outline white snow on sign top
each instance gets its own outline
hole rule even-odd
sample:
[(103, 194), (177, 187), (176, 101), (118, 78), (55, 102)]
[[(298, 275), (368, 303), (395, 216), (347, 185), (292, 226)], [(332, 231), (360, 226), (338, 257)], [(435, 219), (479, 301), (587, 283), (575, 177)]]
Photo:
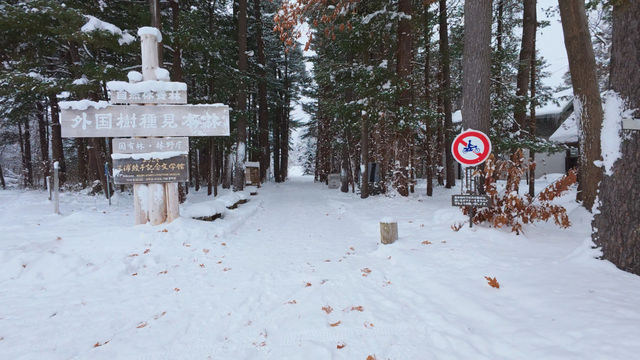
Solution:
[(109, 32), (115, 35), (119, 35), (120, 37), (118, 41), (120, 45), (129, 44), (135, 40), (135, 39), (132, 35), (125, 31), (123, 31), (118, 27), (113, 24), (103, 21), (93, 16), (89, 15), (85, 15), (85, 18), (87, 18), (87, 22), (81, 27), (81, 31), (87, 33), (100, 30)]
[(187, 84), (183, 82), (175, 82), (151, 80), (134, 83), (131, 83), (123, 81), (111, 81), (107, 82), (107, 89), (111, 91), (125, 91), (131, 93), (142, 93), (154, 91), (156, 92), (165, 91), (187, 91)]
[(129, 82), (134, 83), (141, 82), (143, 79), (143, 74), (137, 71), (129, 71), (127, 75)]
[(86, 110), (91, 107), (91, 108), (100, 109), (105, 108), (110, 104), (106, 101), (98, 101), (98, 102), (85, 99), (84, 100), (72, 101), (63, 101), (59, 102), (60, 109), (81, 110)]
[[(157, 80), (166, 82), (170, 81), (170, 76), (169, 71), (163, 68), (156, 68), (155, 71), (155, 73)], [(185, 85), (185, 90), (186, 88), (186, 83)]]
[(137, 36), (141, 37), (144, 35), (152, 35), (156, 37), (157, 41), (157, 42), (161, 43), (162, 41), (162, 36), (160, 30), (154, 27), (142, 27), (138, 29)]

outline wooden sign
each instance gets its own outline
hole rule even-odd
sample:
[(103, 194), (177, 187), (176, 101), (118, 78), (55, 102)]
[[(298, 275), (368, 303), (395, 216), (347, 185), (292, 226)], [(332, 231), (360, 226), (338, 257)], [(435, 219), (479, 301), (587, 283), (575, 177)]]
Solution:
[(488, 196), (484, 195), (458, 194), (460, 195), (452, 195), (452, 206), (462, 206), (483, 207), (487, 207), (491, 206), (491, 200)]
[(134, 154), (155, 152), (174, 151), (188, 153), (189, 149), (188, 137), (166, 137), (164, 138), (114, 138), (112, 142), (113, 153), (121, 153)]
[(60, 121), (63, 137), (119, 137), (142, 136), (229, 136), (230, 132), (229, 119), (229, 107), (221, 104), (205, 105), (169, 105), (147, 106), (125, 105), (110, 105), (80, 109), (73, 109), (73, 102), (66, 102), (66, 104), (61, 103), (61, 107), (68, 106), (61, 111)]
[(109, 90), (110, 103), (115, 104), (187, 104), (187, 91), (153, 91), (137, 93), (132, 93), (125, 91), (119, 91)]
[(114, 183), (119, 185), (124, 184), (170, 183), (184, 182), (188, 181), (188, 158), (187, 154), (178, 154), (174, 156), (168, 156), (176, 153), (168, 152), (166, 157), (155, 158), (144, 156), (150, 154), (113, 154), (113, 175)]
[(136, 83), (132, 83), (121, 81), (111, 81), (107, 82), (107, 88), (109, 92), (110, 99), (110, 103), (115, 104), (187, 104), (187, 97), (186, 84), (181, 82), (169, 82), (153, 80), (149, 80)]
[(245, 184), (255, 186), (260, 186), (260, 167), (259, 162), (245, 162)]

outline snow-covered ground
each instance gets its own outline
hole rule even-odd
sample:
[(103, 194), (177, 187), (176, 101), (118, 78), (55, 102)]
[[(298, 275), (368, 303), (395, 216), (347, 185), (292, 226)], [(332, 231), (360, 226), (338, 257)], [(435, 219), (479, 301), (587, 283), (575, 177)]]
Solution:
[[(591, 248), (588, 214), (567, 195), (560, 200), (568, 209), (574, 226), (564, 231), (551, 224), (526, 225), (524, 236), (480, 226), (455, 232), (449, 226), (466, 218), (449, 203), (453, 190), (438, 189), (433, 199), (418, 194), (409, 198), (374, 197), (364, 200), (312, 182), (308, 177), (297, 177), (284, 184), (267, 184), (245, 204), (212, 223), (182, 218), (165, 226), (133, 225), (131, 198), (119, 194), (110, 208), (103, 197), (64, 193), (61, 198), (62, 216), (54, 215), (43, 191), (0, 190), (0, 359), (366, 359), (370, 355), (380, 359), (634, 359), (640, 352), (640, 277), (617, 270), (611, 263), (594, 259), (597, 252)], [(379, 245), (378, 220), (388, 215), (398, 219), (400, 239), (393, 245)], [(206, 200), (202, 192), (190, 195), (190, 204)], [(495, 277), (500, 284), (499, 290), (488, 285), (485, 276)]]

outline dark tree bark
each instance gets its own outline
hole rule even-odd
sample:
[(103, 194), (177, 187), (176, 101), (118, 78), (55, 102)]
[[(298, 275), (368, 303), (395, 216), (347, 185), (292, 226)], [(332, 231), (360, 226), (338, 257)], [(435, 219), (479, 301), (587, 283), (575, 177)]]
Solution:
[(536, 28), (536, 0), (524, 0), (523, 5), (524, 9), (523, 14), (523, 30), (521, 40), (521, 47), (519, 57), (519, 62), (517, 76), (517, 80), (516, 103), (514, 109), (514, 118), (517, 126), (522, 130), (527, 129), (525, 121), (526, 117), (526, 107), (527, 101), (526, 96), (529, 90), (529, 84), (532, 59), (534, 55), (534, 40)]
[(237, 137), (236, 160), (233, 182), (233, 191), (241, 191), (244, 187), (244, 164), (246, 152), (247, 124), (246, 113), (247, 91), (247, 85), (243, 77), (247, 75), (248, 65), (247, 52), (247, 0), (238, 0), (238, 48), (239, 52), (238, 63), (238, 67), (241, 79), (239, 85), (237, 105), (237, 110), (238, 114), (237, 121)]
[[(530, 97), (530, 106), (529, 129), (530, 137), (535, 138), (536, 136), (536, 113), (535, 111), (537, 103), (536, 99), (536, 83), (537, 71), (536, 48), (537, 15), (534, 11), (534, 21), (533, 50), (531, 61)], [(530, 148), (529, 157), (529, 194), (532, 198), (535, 194), (535, 170), (536, 166), (535, 159), (535, 151)]]
[[(464, 129), (473, 129), (489, 134), (490, 124), (490, 87), (491, 65), (491, 36), (492, 14), (492, 0), (474, 0), (464, 2), (464, 25), (463, 70), (463, 104), (462, 109), (463, 125)], [(450, 154), (450, 146), (444, 150)]]
[(86, 142), (84, 138), (75, 138), (74, 141), (76, 145), (77, 150), (78, 164), (78, 180), (80, 181), (82, 188), (86, 188), (88, 179), (87, 174), (88, 176), (87, 163), (87, 151)]
[(33, 164), (31, 146), (31, 140), (30, 121), (28, 116), (24, 122), (24, 168), (25, 182), (25, 186), (33, 186)]
[(208, 164), (207, 165), (207, 195), (210, 196), (213, 194), (213, 173), (214, 169), (213, 165), (214, 161), (213, 136), (208, 138), (207, 160)]
[(6, 185), (2, 170), (2, 167), (0, 163), (0, 184), (4, 190), (5, 188), (6, 190)]
[(96, 166), (96, 171), (103, 188), (105, 196), (108, 198), (107, 189), (107, 183), (105, 173), (104, 165), (106, 161), (105, 156), (106, 151), (104, 139), (102, 138), (91, 138), (90, 141), (92, 146), (89, 154), (94, 157), (95, 162)]
[(369, 195), (369, 127), (368, 120), (366, 116), (362, 116), (361, 121), (361, 137), (360, 141), (361, 147), (361, 156), (362, 162), (364, 166), (364, 171), (361, 178), (361, 198), (367, 198)]
[[(149, 0), (150, 11), (151, 17), (151, 26), (157, 28), (161, 31), (162, 30), (161, 11), (160, 7), (159, 0)], [(163, 44), (159, 42), (157, 45), (158, 49), (158, 53), (159, 63), (160, 67), (162, 67), (163, 61)]]
[(600, 134), (603, 116), (602, 106), (597, 77), (595, 59), (583, 0), (561, 0), (559, 4), (565, 43), (568, 57), (574, 96), (574, 109), (580, 117), (579, 125), (582, 136), (579, 140), (580, 152), (578, 180), (580, 184), (578, 191), (578, 200), (582, 200), (584, 207), (590, 211), (596, 198), (598, 185), (602, 177), (602, 169), (593, 163), (601, 158)]
[[(174, 81), (180, 82), (183, 81), (183, 74), (181, 61), (182, 51), (181, 45), (177, 39), (172, 45), (173, 49), (172, 62), (172, 73)], [(173, 32), (176, 33), (179, 31), (180, 23), (180, 6), (178, 0), (171, 0), (170, 5), (172, 12), (172, 18)]]
[(410, 152), (409, 146), (411, 133), (406, 125), (400, 126), (401, 117), (406, 117), (411, 105), (411, 95), (410, 78), (412, 70), (412, 30), (410, 17), (412, 13), (411, 4), (411, 0), (398, 0), (398, 12), (402, 13), (407, 16), (401, 16), (399, 21), (397, 30), (398, 42), (396, 54), (396, 72), (400, 86), (400, 90), (397, 102), (398, 114), (395, 118), (396, 122), (396, 141), (397, 157), (399, 168), (395, 169), (395, 173), (394, 184), (399, 194), (403, 196), (408, 196), (409, 192), (409, 170), (408, 172)]
[(442, 76), (442, 86), (441, 86), (444, 115), (444, 143), (446, 183), (444, 187), (450, 188), (455, 186), (455, 162), (450, 150), (454, 135), (453, 131), (451, 93), (450, 66), (450, 57), (448, 37), (448, 29), (446, 0), (440, 0), (439, 5), (440, 7), (439, 16), (440, 56), (440, 60)]
[[(640, 174), (640, 131), (625, 130), (620, 150), (622, 156), (613, 164), (612, 175), (605, 175), (600, 185), (599, 198), (599, 210), (593, 221), (593, 239), (596, 244), (601, 246), (604, 258), (612, 262), (621, 269), (640, 275), (640, 188), (638, 178)], [(640, 47), (640, 2), (633, 0), (627, 0), (614, 3), (613, 12), (613, 22), (610, 85), (611, 89), (618, 93), (626, 103), (627, 108), (636, 110), (633, 118), (640, 119)]]
[(281, 167), (280, 169), (281, 161), (281, 131), (282, 119), (281, 98), (280, 94), (278, 94), (278, 105), (276, 110), (276, 114), (272, 128), (273, 150), (273, 173), (275, 182), (281, 182)]
[(63, 146), (61, 134), (60, 115), (60, 110), (56, 96), (57, 95), (50, 95), (49, 100), (51, 111), (51, 131), (52, 153), (52, 162), (59, 162), (59, 180), (61, 185), (66, 179), (66, 168), (63, 150)]
[(42, 173), (45, 184), (44, 185), (46, 188), (46, 179), (50, 174), (49, 149), (48, 143), (47, 120), (47, 113), (45, 104), (41, 102), (37, 102), (38, 118), (38, 131), (39, 135), (40, 155), (40, 169)]
[(258, 113), (259, 121), (258, 119), (259, 137), (258, 135), (259, 146), (260, 178), (262, 182), (266, 181), (266, 177), (270, 163), (269, 127), (268, 118), (267, 86), (266, 73), (266, 60), (264, 51), (263, 26), (261, 15), (261, 0), (254, 0), (255, 9), (257, 46), (257, 53), (259, 66), (258, 73), (259, 77), (258, 84), (258, 98), (259, 108)]
[(223, 175), (222, 188), (224, 189), (228, 189), (231, 187), (232, 173), (232, 155), (227, 149), (226, 154), (226, 156), (223, 156), (224, 160)]
[(289, 143), (289, 131), (290, 109), (290, 84), (289, 71), (288, 56), (285, 52), (284, 90), (284, 99), (282, 109), (282, 120), (280, 144), (280, 158), (281, 162), (280, 167), (280, 181), (284, 182), (288, 175), (288, 165)]
[[(425, 107), (431, 111), (431, 92), (430, 59), (431, 43), (431, 14), (429, 10), (429, 4), (424, 4), (424, 32), (425, 30), (424, 39), (426, 48), (425, 51), (424, 83), (425, 89)], [(425, 137), (424, 146), (426, 165), (425, 178), (426, 176), (426, 192), (427, 196), (432, 196), (433, 190), (433, 150), (434, 152), (431, 126), (432, 126), (430, 118), (425, 118)]]

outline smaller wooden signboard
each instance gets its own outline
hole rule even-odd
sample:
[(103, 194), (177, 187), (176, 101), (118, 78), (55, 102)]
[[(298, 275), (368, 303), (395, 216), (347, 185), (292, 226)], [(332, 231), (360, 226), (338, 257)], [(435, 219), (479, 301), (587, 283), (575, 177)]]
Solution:
[(175, 156), (168, 156), (175, 154), (172, 152), (164, 156), (159, 156), (159, 158), (147, 157), (140, 157), (136, 155), (148, 155), (146, 154), (113, 154), (113, 175), (114, 183), (119, 185), (126, 184), (168, 183), (184, 182), (188, 181), (188, 154), (178, 154)]
[(259, 162), (245, 162), (245, 182), (247, 185), (258, 186), (260, 185), (260, 167)]
[(123, 153), (134, 154), (156, 152), (174, 151), (187, 153), (189, 149), (188, 137), (169, 137), (157, 138), (153, 137), (151, 138), (114, 138), (112, 142), (113, 153)]

